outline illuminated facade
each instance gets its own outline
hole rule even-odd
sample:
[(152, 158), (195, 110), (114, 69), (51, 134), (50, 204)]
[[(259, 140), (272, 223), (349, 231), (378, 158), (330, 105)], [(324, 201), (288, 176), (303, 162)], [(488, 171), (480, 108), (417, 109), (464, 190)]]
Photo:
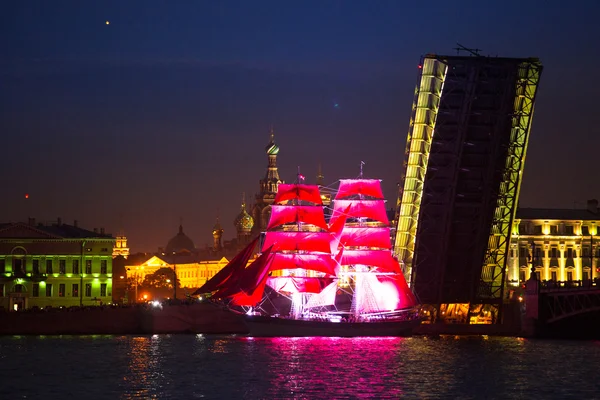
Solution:
[(10, 223), (0, 224), (0, 307), (6, 310), (16, 311), (33, 308), (83, 306), (110, 304), (112, 300), (112, 255), (115, 239), (109, 234), (105, 234), (103, 230), (93, 232), (78, 227), (76, 222), (72, 225), (63, 224), (60, 219), (54, 224), (37, 224), (31, 218), (28, 223)]
[[(147, 275), (152, 274), (161, 268), (169, 268), (175, 271), (182, 289), (180, 293), (182, 297), (186, 294), (191, 294), (193, 289), (197, 289), (224, 267), (229, 261), (224, 257), (217, 260), (205, 261), (197, 261), (193, 256), (182, 254), (177, 255), (159, 255), (153, 256), (139, 265), (126, 266), (127, 276), (134, 286), (139, 288)], [(143, 300), (144, 293), (137, 291), (138, 302)]]
[(122, 256), (126, 259), (128, 257), (130, 253), (129, 248), (127, 245), (127, 239), (124, 235), (120, 234), (122, 235), (117, 236), (115, 240), (115, 246), (113, 249), (113, 257)]
[[(403, 263), (407, 280), (422, 303), (430, 306), (435, 319), (444, 319), (450, 312), (465, 321), (473, 321), (472, 317), (492, 313), (491, 322), (500, 321), (508, 252), (537, 89), (542, 67), (537, 59), (521, 59), (474, 56), (447, 56), (427, 55), (421, 60), (406, 148), (404, 171), (397, 204), (397, 226), (393, 250)], [(460, 305), (460, 310), (450, 311), (451, 305)]]
[(590, 279), (595, 280), (600, 276), (600, 240), (598, 228), (600, 224), (600, 213), (597, 200), (588, 200), (587, 209), (546, 209), (524, 208), (518, 210), (516, 218), (513, 224), (511, 246), (507, 277), (508, 286), (516, 287), (528, 280), (533, 266), (539, 280), (549, 286), (576, 286), (589, 284)]

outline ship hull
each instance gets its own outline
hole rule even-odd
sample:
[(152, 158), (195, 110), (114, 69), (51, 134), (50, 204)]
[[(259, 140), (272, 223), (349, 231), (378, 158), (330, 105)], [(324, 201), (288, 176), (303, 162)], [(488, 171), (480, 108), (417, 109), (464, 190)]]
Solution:
[(411, 336), (414, 330), (420, 325), (421, 321), (419, 318), (404, 320), (395, 320), (376, 322), (335, 322), (304, 320), (296, 320), (276, 317), (245, 315), (244, 320), (249, 331), (248, 336), (255, 337), (349, 337), (398, 336)]

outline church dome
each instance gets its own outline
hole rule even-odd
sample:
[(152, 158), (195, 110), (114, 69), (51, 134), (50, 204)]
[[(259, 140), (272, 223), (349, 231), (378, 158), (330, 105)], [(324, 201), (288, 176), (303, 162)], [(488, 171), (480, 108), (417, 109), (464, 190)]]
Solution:
[(187, 235), (183, 233), (183, 229), (181, 225), (179, 227), (179, 232), (171, 239), (169, 241), (165, 249), (166, 253), (170, 254), (179, 252), (183, 250), (187, 250), (187, 251), (191, 252), (196, 248), (193, 242)]
[(238, 232), (247, 232), (251, 231), (254, 225), (254, 220), (251, 215), (247, 212), (245, 208), (245, 204), (244, 204), (240, 213), (234, 221), (234, 225), (235, 225)]
[(270, 139), (269, 143), (265, 148), (266, 153), (269, 155), (277, 155), (280, 149), (279, 148), (275, 143), (274, 138), (274, 133), (273, 128), (271, 128), (270, 135)]

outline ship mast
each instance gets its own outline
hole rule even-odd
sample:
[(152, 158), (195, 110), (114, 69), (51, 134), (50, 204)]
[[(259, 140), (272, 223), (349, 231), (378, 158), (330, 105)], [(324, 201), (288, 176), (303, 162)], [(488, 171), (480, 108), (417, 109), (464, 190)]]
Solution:
[[(301, 318), (304, 310), (305, 297), (304, 293), (297, 292), (292, 295), (292, 307), (291, 309), (293, 318), (297, 319)], [(297, 175), (296, 184), (301, 185), (304, 181), (304, 176), (300, 172), (300, 165), (297, 168)], [(295, 275), (301, 277), (305, 277), (307, 272), (303, 269), (299, 269), (295, 271)], [(302, 229), (302, 223), (299, 218), (297, 221), (297, 230), (299, 233)], [(293, 205), (298, 206), (300, 205), (300, 199), (294, 199), (292, 203)]]

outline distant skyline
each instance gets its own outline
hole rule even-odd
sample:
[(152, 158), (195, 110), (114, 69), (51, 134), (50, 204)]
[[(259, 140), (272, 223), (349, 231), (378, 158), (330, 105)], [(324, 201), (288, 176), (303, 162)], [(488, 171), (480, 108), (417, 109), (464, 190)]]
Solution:
[(181, 217), (184, 229), (199, 248), (212, 242), (211, 229), (219, 216), (226, 240), (235, 237), (234, 219), (239, 212), (243, 191), (250, 209), (267, 165), (266, 147), (272, 123), (280, 150), (278, 163), (282, 180), (293, 182), (298, 165), (309, 182), (314, 182), (320, 162), (327, 184), (358, 175), (360, 161), (365, 161), (365, 176), (381, 178), (389, 207), (395, 206), (419, 58), (426, 53), (455, 54), (456, 43), (481, 49), (483, 55), (514, 57), (539, 57), (544, 65), (530, 139), (519, 206), (561, 208), (584, 207), (587, 199), (600, 197), (597, 163), (600, 146), (600, 115), (595, 108), (600, 85), (593, 75), (600, 56), (595, 50), (600, 31), (596, 21), (600, 5), (590, 1), (536, 3), (505, 0), (493, 5), (476, 1), (413, 3), (394, 1), (361, 2), (201, 1), (95, 1), (36, 1), (3, 3), (0, 7), (0, 131), (2, 135), (0, 222), (61, 219), (67, 224), (77, 220), (83, 228), (103, 227), (113, 235), (123, 230), (133, 251), (155, 251), (177, 233)]

